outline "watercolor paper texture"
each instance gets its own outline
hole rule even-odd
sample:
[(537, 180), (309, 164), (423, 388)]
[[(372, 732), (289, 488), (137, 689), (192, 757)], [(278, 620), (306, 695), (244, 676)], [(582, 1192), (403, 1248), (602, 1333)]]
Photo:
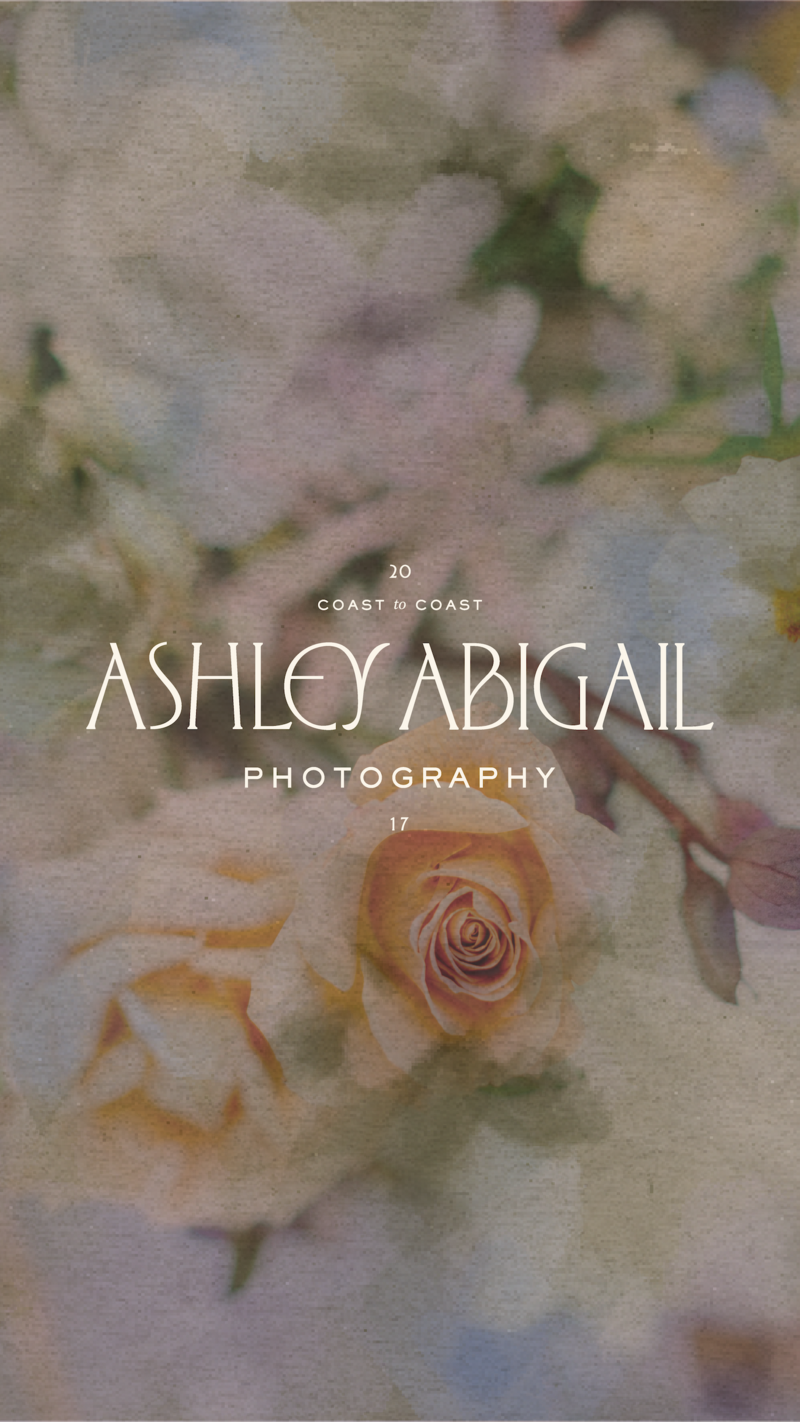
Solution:
[(285, 1419), (792, 1418), (800, 1407), (800, 269), (800, 12), (795, 4), (121, 3), (0, 6), (0, 827), (2, 834), (0, 997), (0, 1416), (11, 1418)]

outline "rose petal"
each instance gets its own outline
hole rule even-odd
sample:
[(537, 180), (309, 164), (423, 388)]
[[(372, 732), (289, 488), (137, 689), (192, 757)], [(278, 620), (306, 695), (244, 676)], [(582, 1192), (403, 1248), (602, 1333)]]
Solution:
[(193, 954), (197, 944), (192, 938), (175, 935), (135, 935), (117, 934), (68, 962), (59, 975), (13, 1001), (9, 1015), (8, 1038), (12, 1052), (15, 1078), (37, 1108), (45, 1112), (55, 1109), (70, 1090), (76, 1078), (93, 1055), (109, 1003), (125, 986), (143, 975), (184, 961)]
[[(527, 1074), (540, 1069), (554, 1040), (563, 1029), (570, 984), (564, 982), (563, 966), (558, 949), (554, 908), (550, 904), (540, 915), (533, 933), (534, 951), (521, 989), (518, 1015), (510, 1016), (491, 1037), (491, 1051), (493, 1059), (510, 1074)], [(531, 1016), (529, 1011), (536, 1004), (536, 1014)]]
[(81, 1104), (90, 1107), (102, 1106), (120, 1098), (141, 1084), (147, 1065), (148, 1059), (144, 1044), (134, 1039), (130, 1039), (118, 1043), (103, 1053), (92, 1068), (87, 1081), (79, 1089)]
[(507, 843), (491, 846), (483, 836), (478, 846), (472, 842), (469, 854), (452, 856), (442, 864), (443, 873), (489, 890), (507, 909), (509, 916), (517, 920), (533, 919), (541, 901), (550, 895), (550, 886), (543, 866), (535, 854), (529, 853), (529, 862), (521, 866), (528, 901), (523, 908), (521, 874), (511, 874)]
[(715, 838), (721, 849), (726, 853), (732, 853), (746, 840), (762, 829), (773, 827), (773, 822), (767, 814), (752, 802), (720, 795), (717, 799), (715, 808), (716, 832)]
[(363, 961), (363, 1002), (374, 1036), (389, 1060), (403, 1071), (410, 1072), (441, 1039), (438, 1024), (416, 1012), (407, 997), (366, 958)]

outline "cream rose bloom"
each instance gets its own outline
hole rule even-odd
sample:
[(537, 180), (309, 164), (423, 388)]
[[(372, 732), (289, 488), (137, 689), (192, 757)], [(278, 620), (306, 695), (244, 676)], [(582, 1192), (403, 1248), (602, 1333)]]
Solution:
[(6, 911), (10, 943), (4, 1029), (8, 1074), (21, 1099), (5, 1167), (13, 1188), (32, 1188), (57, 1205), (87, 1196), (123, 1200), (167, 1221), (242, 1226), (257, 1219), (282, 1224), (370, 1153), (369, 1113), (353, 1094), (340, 1093), (334, 1106), (314, 1108), (287, 1089), (274, 1052), (248, 1013), (251, 980), (294, 904), (298, 845), (309, 858), (326, 827), (316, 801), (312, 823), (305, 822), (302, 803), (276, 812), (274, 799), (248, 797), (240, 785), (167, 796), (158, 810), (138, 825), (115, 832), (102, 847), (79, 858), (30, 865), (18, 871), (8, 890)]
[[(250, 1013), (265, 1032), (273, 1025), (271, 1004), (287, 994), (299, 948), (310, 978), (330, 983), (344, 1000), (361, 1003), (373, 1038), (394, 1068), (409, 1073), (438, 1048), (460, 1043), (472, 1051), (477, 1081), (532, 1072), (573, 1044), (577, 1026), (570, 1000), (573, 986), (592, 966), (598, 947), (598, 925), (593, 902), (604, 875), (612, 874), (613, 837), (575, 810), (572, 795), (556, 765), (544, 790), (535, 767), (555, 765), (553, 753), (527, 733), (499, 731), (450, 732), (445, 719), (427, 725), (383, 746), (357, 763), (348, 788), (356, 809), (341, 839), (305, 877), (296, 909), (254, 982)], [(382, 783), (375, 791), (363, 789), (359, 774), (367, 765), (382, 771)], [(441, 789), (421, 787), (423, 765), (441, 768)], [(403, 766), (414, 776), (411, 787), (393, 790), (391, 774)], [(507, 766), (518, 772), (526, 766), (527, 787), (507, 788)], [(498, 773), (478, 790), (481, 765)], [(273, 1042), (285, 1068), (282, 1038), (278, 1032)]]

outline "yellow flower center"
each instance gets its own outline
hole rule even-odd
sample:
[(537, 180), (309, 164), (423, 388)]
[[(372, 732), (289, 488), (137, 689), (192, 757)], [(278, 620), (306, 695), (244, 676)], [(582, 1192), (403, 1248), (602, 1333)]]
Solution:
[(789, 641), (794, 642), (800, 641), (800, 587), (790, 591), (782, 590), (777, 590), (773, 593), (772, 602), (775, 625), (779, 635), (787, 637)]

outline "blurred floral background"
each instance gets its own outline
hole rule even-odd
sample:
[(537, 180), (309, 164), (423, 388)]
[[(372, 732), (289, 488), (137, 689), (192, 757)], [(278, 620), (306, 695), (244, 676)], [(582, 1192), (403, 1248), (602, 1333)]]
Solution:
[[(11, 1418), (793, 1418), (800, 1407), (800, 249), (800, 6), (793, 3), (554, 3), (68, 3), (4, 3), (0, 8), (0, 883), (0, 1148), (0, 1416)], [(555, 718), (450, 739), (437, 690), (424, 684), (410, 731), (393, 745), (427, 645), (458, 708), (466, 640), (496, 648), (502, 674), (575, 642), (541, 674)], [(301, 650), (321, 642), (381, 653), (356, 727), (352, 670), (328, 650), (295, 696), (303, 721), (285, 733), (284, 671)], [(659, 642), (685, 643), (686, 720), (714, 731), (667, 731), (659, 714)], [(654, 727), (621, 683), (602, 731), (574, 731), (584, 674), (594, 724), (624, 642)], [(146, 734), (117, 679), (87, 732), (113, 644), (120, 648)], [(239, 643), (243, 730), (232, 730), (229, 642)], [(440, 796), (418, 786), (425, 763), (465, 777)], [(186, 723), (194, 642), (203, 653), (196, 731)], [(409, 816), (408, 835), (388, 835), (389, 809)], [(505, 786), (505, 767), (526, 764), (528, 786)], [(361, 764), (383, 771), (374, 791), (357, 777)]]

